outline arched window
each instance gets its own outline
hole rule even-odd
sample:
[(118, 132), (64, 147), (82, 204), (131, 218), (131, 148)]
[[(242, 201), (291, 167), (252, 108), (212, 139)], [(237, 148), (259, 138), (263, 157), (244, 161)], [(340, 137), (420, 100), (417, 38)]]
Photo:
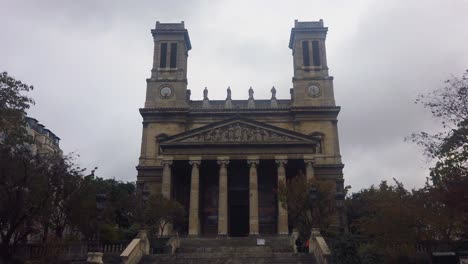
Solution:
[(324, 141), (325, 135), (322, 133), (317, 131), (315, 132), (309, 134), (309, 135), (318, 139), (319, 141), (319, 146), (317, 148), (317, 153), (323, 153), (324, 151)]

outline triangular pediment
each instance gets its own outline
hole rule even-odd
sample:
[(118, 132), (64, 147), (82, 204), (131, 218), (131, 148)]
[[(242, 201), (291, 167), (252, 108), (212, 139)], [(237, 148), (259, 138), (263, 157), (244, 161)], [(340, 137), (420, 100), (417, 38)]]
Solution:
[(170, 146), (193, 145), (224, 145), (248, 145), (252, 144), (261, 145), (274, 145), (278, 144), (299, 145), (311, 145), (315, 146), (319, 143), (319, 139), (299, 133), (260, 122), (244, 118), (234, 118), (214, 123), (176, 135), (165, 138), (160, 141), (161, 147)]

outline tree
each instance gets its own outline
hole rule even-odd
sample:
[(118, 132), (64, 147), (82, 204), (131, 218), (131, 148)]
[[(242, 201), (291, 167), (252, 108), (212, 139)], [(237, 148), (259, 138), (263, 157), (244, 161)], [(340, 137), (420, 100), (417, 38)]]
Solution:
[(176, 201), (167, 199), (160, 194), (156, 194), (150, 196), (145, 207), (145, 221), (147, 225), (151, 230), (151, 233), (161, 237), (166, 227), (170, 224), (172, 224), (174, 229), (177, 230), (185, 220), (185, 211), (182, 205)]
[(11, 146), (23, 143), (28, 138), (25, 129), (24, 116), (28, 108), (34, 103), (33, 99), (23, 94), (24, 93), (33, 90), (33, 87), (13, 78), (6, 72), (2, 72), (0, 75), (0, 141), (3, 144), (8, 144)]
[[(305, 176), (301, 171), (300, 173), (286, 182), (280, 182), (278, 186), (278, 197), (283, 207), (288, 208), (288, 216), (294, 227), (297, 228), (301, 236), (306, 239), (310, 234), (311, 228), (316, 227), (323, 229), (321, 230), (327, 229), (330, 227), (336, 207), (336, 203), (334, 193), (333, 183), (328, 181), (314, 179), (308, 182)], [(317, 191), (316, 194), (317, 198), (312, 205), (309, 196), (309, 190), (314, 187)]]
[(418, 239), (416, 229), (417, 220), (415, 212), (416, 206), (412, 198), (412, 193), (405, 189), (403, 185), (395, 180), (395, 185), (389, 185), (386, 181), (382, 181), (378, 187), (372, 186), (350, 196), (347, 203), (354, 201), (359, 205), (361, 210), (357, 213), (358, 217), (350, 220), (353, 221), (350, 225), (352, 230), (359, 234), (365, 235), (374, 241), (385, 246), (390, 245), (414, 243)]
[(426, 132), (414, 133), (408, 138), (424, 147), (425, 154), (436, 161), (435, 166), (431, 168), (430, 177), (430, 183), (426, 188), (429, 193), (436, 194), (439, 198), (438, 202), (449, 210), (458, 212), (458, 218), (459, 226), (446, 227), (453, 231), (458, 230), (458, 236), (468, 237), (468, 70), (460, 77), (452, 77), (444, 82), (444, 86), (426, 94), (420, 95), (416, 101), (428, 109), (436, 120), (440, 121), (443, 131), (435, 134), (430, 134)]
[(39, 156), (32, 156), (28, 149), (17, 150), (13, 152), (9, 148), (0, 147), (0, 223), (1, 245), (0, 253), (3, 259), (9, 259), (10, 255), (10, 248), (19, 242), (25, 240), (27, 236), (39, 231), (39, 227), (37, 221), (49, 202), (52, 194), (52, 188), (50, 181), (49, 166), (45, 159)]

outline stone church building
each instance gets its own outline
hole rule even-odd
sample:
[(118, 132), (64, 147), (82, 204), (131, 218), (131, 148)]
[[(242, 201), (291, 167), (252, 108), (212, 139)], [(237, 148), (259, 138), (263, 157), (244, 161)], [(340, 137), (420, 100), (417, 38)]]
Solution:
[[(188, 67), (188, 53), (192, 48), (188, 32), (183, 23), (156, 23), (155, 29), (151, 30), (154, 42), (154, 56), (151, 77), (147, 79), (146, 102), (140, 112), (143, 118), (141, 153), (139, 160), (137, 182), (139, 188), (147, 193), (160, 193), (166, 197), (179, 201), (186, 209), (189, 218), (188, 225), (182, 232), (192, 236), (236, 236), (286, 234), (291, 232), (287, 211), (280, 205), (275, 192), (279, 182), (289, 179), (302, 172), (309, 178), (335, 182), (337, 207), (341, 208), (343, 197), (343, 165), (341, 159), (338, 136), (337, 119), (340, 107), (335, 105), (333, 86), (333, 77), (328, 74), (325, 41), (328, 28), (323, 26), (323, 20), (312, 22), (300, 22), (296, 20), (290, 34), (289, 47), (292, 51), (293, 71), (290, 99), (277, 99), (275, 87), (271, 89), (271, 99), (255, 99), (251, 88), (249, 100), (234, 100), (228, 87), (226, 100), (210, 100), (205, 89), (203, 100), (191, 100), (187, 77)], [(335, 221), (337, 226), (343, 226), (343, 213), (339, 209)]]

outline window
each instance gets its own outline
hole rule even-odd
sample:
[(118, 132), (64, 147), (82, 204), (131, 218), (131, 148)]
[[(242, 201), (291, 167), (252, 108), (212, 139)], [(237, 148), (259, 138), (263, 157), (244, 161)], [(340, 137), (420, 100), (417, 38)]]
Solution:
[(319, 43), (318, 41), (312, 41), (313, 60), (313, 65), (316, 66), (320, 66), (321, 64), (320, 60)]
[(176, 68), (177, 51), (177, 43), (173, 43), (171, 44), (170, 63), (170, 68)]
[(302, 42), (303, 58), (303, 65), (306, 66), (310, 66), (310, 62), (309, 49), (308, 41), (304, 41)]
[(160, 68), (164, 68), (166, 67), (167, 53), (167, 43), (161, 43), (160, 52)]

